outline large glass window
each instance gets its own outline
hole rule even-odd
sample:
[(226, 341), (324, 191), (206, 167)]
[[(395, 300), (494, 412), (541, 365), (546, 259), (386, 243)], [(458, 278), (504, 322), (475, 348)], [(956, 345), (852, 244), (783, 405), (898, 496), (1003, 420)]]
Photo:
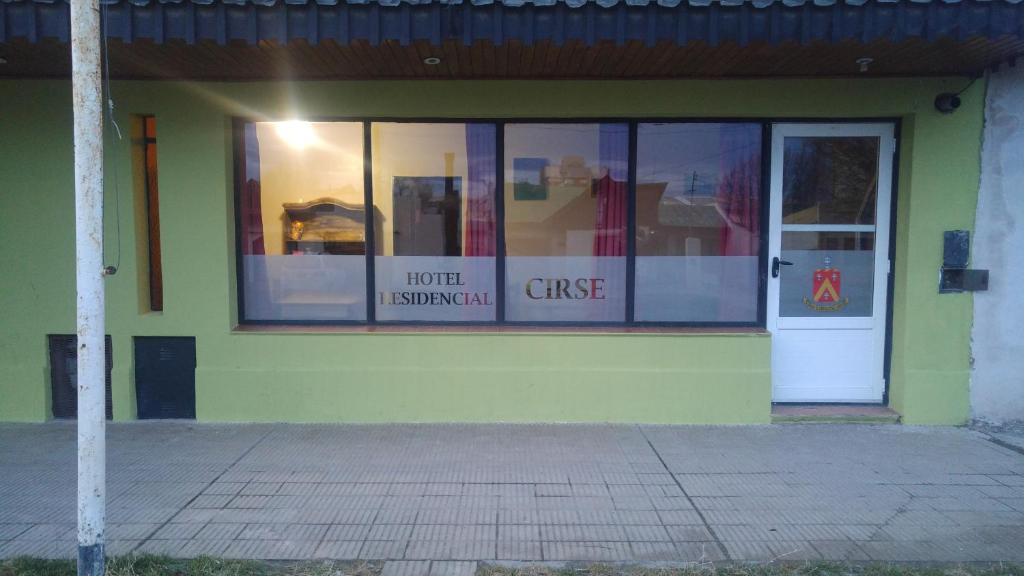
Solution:
[(671, 322), (756, 322), (758, 311), (758, 271), (761, 164), (761, 125), (741, 123), (651, 123), (638, 125), (636, 210), (635, 317), (636, 321)]
[(257, 122), (244, 124), (240, 190), (240, 233), (244, 319), (254, 321), (362, 321), (366, 319), (366, 252), (362, 123), (342, 122)]
[[(763, 124), (738, 122), (539, 122), (290, 121), (242, 123), (239, 133), (238, 183), (241, 321), (248, 322), (384, 322), (579, 324), (652, 323), (757, 325), (763, 296), (759, 280)], [(804, 172), (804, 180), (786, 187), (786, 214), (800, 222), (873, 221), (862, 205), (873, 193), (870, 169), (859, 181), (820, 167)], [(787, 146), (786, 163), (803, 162), (805, 156), (857, 156), (851, 145), (841, 141), (822, 150)], [(831, 237), (788, 242), (784, 249), (841, 241)], [(823, 195), (816, 192), (831, 181), (843, 181), (842, 194)]]
[(492, 321), (496, 320), (495, 271), (495, 245), (496, 127), (492, 124), (430, 123), (373, 123), (371, 129), (374, 205), (382, 217), (381, 243), (377, 246), (375, 260), (376, 319), (384, 321)]
[(510, 124), (505, 127), (506, 320), (513, 321), (621, 322), (625, 320), (628, 138), (628, 126), (624, 124), (596, 124)]

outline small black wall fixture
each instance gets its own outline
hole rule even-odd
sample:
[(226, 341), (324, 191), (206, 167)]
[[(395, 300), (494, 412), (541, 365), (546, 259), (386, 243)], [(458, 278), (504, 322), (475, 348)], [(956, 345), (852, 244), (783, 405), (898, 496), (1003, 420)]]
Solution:
[(962, 102), (960, 96), (972, 86), (980, 76), (974, 76), (962, 89), (957, 92), (946, 92), (938, 94), (935, 98), (934, 103), (934, 107), (939, 113), (946, 114), (952, 114), (961, 106)]
[(958, 94), (950, 93), (942, 93), (937, 95), (934, 101), (934, 105), (937, 111), (944, 114), (951, 114), (961, 106), (961, 99)]
[(968, 291), (986, 291), (988, 287), (989, 270), (967, 269), (970, 257), (970, 232), (965, 230), (944, 231), (943, 262), (940, 269), (939, 288), (939, 293), (958, 293)]

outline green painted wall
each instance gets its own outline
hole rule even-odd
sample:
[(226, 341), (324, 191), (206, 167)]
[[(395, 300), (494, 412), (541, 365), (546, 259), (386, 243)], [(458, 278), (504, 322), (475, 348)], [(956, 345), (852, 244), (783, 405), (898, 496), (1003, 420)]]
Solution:
[[(942, 230), (972, 227), (978, 179), (983, 89), (978, 83), (964, 94), (964, 106), (953, 116), (940, 116), (930, 106), (936, 92), (962, 87), (962, 79), (848, 80), (772, 81), (488, 82), (114, 83), (121, 127), (128, 133), (130, 114), (153, 113), (158, 116), (165, 312), (148, 314), (138, 279), (146, 260), (136, 248), (138, 226), (128, 139), (111, 143), (108, 159), (108, 262), (116, 259), (115, 188), (120, 194), (120, 272), (108, 281), (108, 332), (113, 335), (115, 419), (133, 419), (131, 337), (138, 335), (190, 335), (198, 337), (197, 408), (201, 420), (394, 421), (621, 421), (715, 423), (767, 422), (770, 414), (770, 336), (759, 334), (386, 333), (256, 333), (236, 331), (230, 117), (332, 116), (451, 117), (716, 116), (800, 118), (902, 117), (891, 404), (911, 423), (962, 423), (967, 417), (970, 296), (936, 294)], [(0, 107), (0, 321), (0, 420), (44, 420), (50, 412), (45, 334), (74, 332), (73, 198), (70, 83), (66, 81), (2, 81), (0, 96), (6, 102), (33, 104)]]
[(905, 138), (900, 149), (898, 221), (890, 405), (903, 414), (904, 422), (918, 424), (964, 423), (969, 415), (970, 328), (972, 320), (972, 297), (970, 293), (937, 295), (938, 271), (942, 262), (942, 231), (957, 229), (973, 230), (980, 172), (980, 148), (983, 120), (984, 84), (979, 82), (964, 92), (965, 114), (941, 115), (930, 109), (930, 102), (919, 105), (919, 112), (904, 119), (903, 130), (911, 138)]

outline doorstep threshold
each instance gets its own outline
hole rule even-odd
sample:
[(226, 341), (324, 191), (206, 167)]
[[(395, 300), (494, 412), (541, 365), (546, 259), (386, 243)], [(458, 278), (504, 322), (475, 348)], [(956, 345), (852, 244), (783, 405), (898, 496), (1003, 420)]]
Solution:
[(863, 424), (894, 424), (899, 423), (901, 418), (900, 414), (885, 406), (877, 405), (847, 404), (773, 404), (771, 413), (772, 423), (784, 424), (789, 423), (840, 423)]

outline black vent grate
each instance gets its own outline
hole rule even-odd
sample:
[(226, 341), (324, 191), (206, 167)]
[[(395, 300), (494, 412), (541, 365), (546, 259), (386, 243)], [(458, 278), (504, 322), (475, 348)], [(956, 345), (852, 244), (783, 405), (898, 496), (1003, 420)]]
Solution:
[(195, 419), (195, 372), (196, 360), (195, 337), (136, 337), (134, 341), (135, 351), (135, 378), (137, 405), (137, 418), (142, 419)]
[[(50, 358), (52, 413), (53, 417), (60, 419), (73, 419), (77, 417), (77, 335), (48, 335), (48, 341)], [(105, 410), (107, 419), (112, 419), (112, 395), (111, 391), (112, 347), (111, 338), (108, 334), (105, 338)]]

